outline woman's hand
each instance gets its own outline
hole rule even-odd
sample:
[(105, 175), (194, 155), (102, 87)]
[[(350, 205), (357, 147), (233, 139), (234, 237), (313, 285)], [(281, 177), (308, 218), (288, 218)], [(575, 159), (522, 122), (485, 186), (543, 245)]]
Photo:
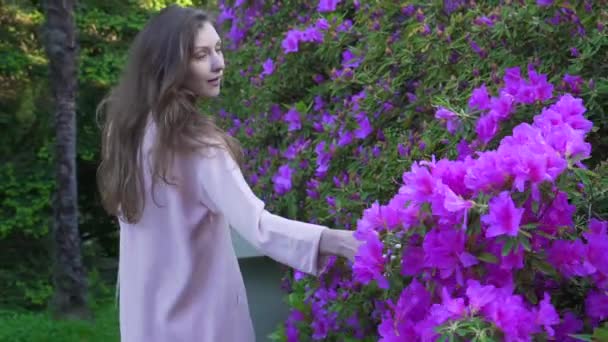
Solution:
[(351, 261), (354, 261), (354, 257), (362, 243), (362, 242), (354, 238), (354, 231), (333, 229), (325, 229), (321, 236), (319, 249), (321, 255), (333, 255), (345, 257)]

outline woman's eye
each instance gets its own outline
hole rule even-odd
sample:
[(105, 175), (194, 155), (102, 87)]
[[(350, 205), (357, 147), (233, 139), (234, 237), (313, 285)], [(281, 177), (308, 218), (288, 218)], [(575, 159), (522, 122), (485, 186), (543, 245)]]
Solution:
[(207, 57), (207, 55), (205, 54), (200, 54), (202, 55), (198, 55), (197, 54), (196, 59), (201, 60)]
[(218, 53), (222, 53), (222, 48), (216, 48), (216, 52)]

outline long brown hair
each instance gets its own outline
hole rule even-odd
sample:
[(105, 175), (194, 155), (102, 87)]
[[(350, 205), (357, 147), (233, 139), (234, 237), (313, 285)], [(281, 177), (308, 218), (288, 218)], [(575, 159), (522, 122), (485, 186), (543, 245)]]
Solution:
[(189, 62), (193, 55), (195, 35), (205, 23), (213, 23), (211, 16), (202, 10), (172, 5), (162, 10), (146, 24), (136, 37), (129, 51), (127, 63), (119, 82), (99, 105), (97, 114), (103, 118), (101, 141), (101, 161), (97, 174), (97, 182), (104, 208), (110, 215), (117, 216), (130, 223), (139, 222), (145, 203), (142, 164), (140, 151), (146, 127), (150, 118), (155, 122), (157, 129), (155, 144), (152, 149), (154, 163), (152, 173), (154, 181), (160, 179), (170, 185), (168, 174), (176, 153), (188, 153), (212, 146), (225, 147), (240, 166), (242, 159), (242, 151), (237, 141), (219, 128), (211, 117), (200, 113), (196, 105), (196, 96), (184, 87), (189, 68)]

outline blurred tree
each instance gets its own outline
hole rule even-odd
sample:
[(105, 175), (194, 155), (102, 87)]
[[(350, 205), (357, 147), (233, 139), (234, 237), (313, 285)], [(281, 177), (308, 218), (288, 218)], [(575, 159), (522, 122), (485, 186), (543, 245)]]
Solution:
[(76, 111), (77, 65), (78, 46), (74, 10), (76, 0), (46, 0), (43, 5), (46, 20), (43, 29), (43, 39), (49, 63), (49, 82), (54, 101), (55, 123), (55, 148), (56, 190), (53, 203), (54, 209), (53, 239), (54, 263), (53, 271), (54, 295), (51, 305), (52, 310), (56, 316), (70, 318), (87, 318), (91, 315), (87, 302), (87, 287), (86, 272), (82, 261), (81, 246), (78, 223), (78, 208), (76, 158)]

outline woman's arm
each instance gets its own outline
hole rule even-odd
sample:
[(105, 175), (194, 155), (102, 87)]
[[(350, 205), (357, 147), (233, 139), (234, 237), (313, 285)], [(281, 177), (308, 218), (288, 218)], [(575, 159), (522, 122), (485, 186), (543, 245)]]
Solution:
[(197, 172), (201, 190), (202, 201), (212, 211), (223, 215), (229, 224), (246, 240), (262, 253), (277, 261), (306, 273), (316, 275), (319, 271), (319, 255), (337, 255), (352, 258), (358, 245), (352, 236), (352, 232), (335, 230), (322, 226), (288, 219), (272, 214), (265, 209), (265, 205), (259, 198), (255, 196), (245, 180), (239, 168), (226, 150), (219, 148), (213, 148), (205, 156), (200, 158)]

